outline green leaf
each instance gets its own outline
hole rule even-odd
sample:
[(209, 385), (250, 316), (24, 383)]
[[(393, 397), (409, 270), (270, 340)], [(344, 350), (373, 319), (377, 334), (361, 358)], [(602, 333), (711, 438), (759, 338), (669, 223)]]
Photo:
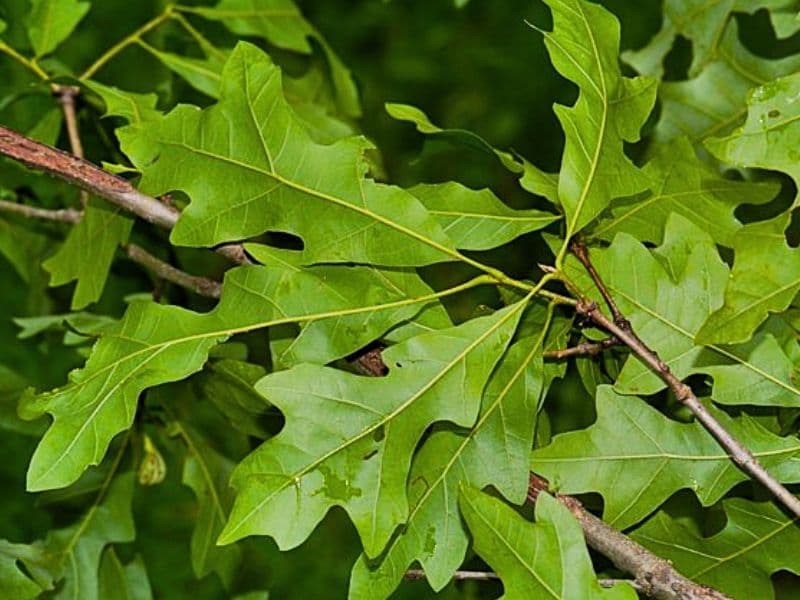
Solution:
[(752, 90), (747, 97), (748, 112), (745, 124), (726, 137), (709, 139), (705, 145), (717, 158), (737, 166), (756, 167), (781, 171), (791, 176), (796, 184), (800, 184), (800, 168), (798, 164), (800, 153), (795, 149), (794, 142), (800, 132), (800, 126), (797, 122), (800, 111), (795, 99), (800, 92), (800, 73), (770, 81)]
[(739, 498), (731, 498), (721, 503), (728, 521), (723, 529), (710, 537), (703, 537), (661, 511), (631, 534), (632, 538), (657, 554), (673, 563), (675, 569), (685, 576), (735, 597), (771, 600), (775, 597), (771, 575), (780, 570), (800, 573), (800, 560), (794, 550), (800, 543), (800, 534), (795, 521), (790, 519), (772, 502), (755, 502)]
[(514, 210), (505, 205), (489, 189), (473, 190), (455, 182), (439, 184), (420, 184), (410, 188), (409, 192), (419, 199), (428, 210), (439, 222), (456, 247), (463, 250), (486, 250), (500, 246), (523, 234), (543, 228), (558, 219), (558, 216), (540, 210)]
[(26, 600), (38, 597), (44, 590), (37, 582), (27, 576), (24, 571), (19, 568), (18, 563), (21, 554), (29, 552), (29, 547), (21, 544), (14, 544), (4, 540), (0, 540), (0, 593), (3, 597), (22, 600)]
[(274, 46), (304, 54), (311, 54), (312, 48), (307, 39), (312, 38), (321, 46), (329, 65), (332, 82), (340, 109), (348, 117), (359, 117), (361, 112), (357, 88), (350, 72), (319, 32), (303, 17), (293, 0), (221, 0), (214, 8), (198, 7), (180, 7), (181, 11), (199, 15), (207, 19), (219, 21), (234, 33), (241, 36), (260, 36)]
[[(211, 313), (199, 314), (174, 306), (163, 306), (148, 302), (133, 302), (118, 325), (100, 339), (83, 369), (73, 371), (66, 386), (27, 400), (20, 408), (24, 417), (35, 418), (46, 412), (53, 416), (53, 422), (34, 453), (28, 472), (28, 489), (32, 491), (62, 487), (74, 482), (86, 467), (99, 462), (114, 435), (130, 427), (140, 392), (150, 387), (182, 379), (201, 369), (210, 349), (233, 334), (281, 324), (347, 318), (357, 314), (365, 317), (386, 311), (391, 314), (405, 305), (423, 305), (439, 297), (433, 294), (391, 301), (377, 305), (369, 303), (377, 294), (362, 299), (353, 307), (350, 298), (340, 292), (323, 293), (323, 281), (313, 274), (270, 267), (249, 266), (232, 270), (226, 275), (221, 302)], [(368, 326), (352, 333), (342, 332), (343, 340), (362, 333), (372, 336), (361, 345), (381, 334)], [(386, 294), (395, 299), (396, 290), (386, 289)], [(387, 323), (376, 318), (375, 323)]]
[(90, 3), (77, 0), (30, 0), (31, 4), (30, 12), (27, 19), (27, 30), (37, 58), (50, 53), (61, 43), (68, 38), (90, 8)]
[(480, 489), (491, 484), (511, 502), (521, 503), (526, 497), (529, 470), (528, 464), (543, 387), (542, 341), (550, 323), (550, 314), (544, 315), (544, 310), (536, 310), (535, 314), (540, 330), (538, 339), (522, 339), (511, 346), (492, 373), (483, 396), (480, 416), (472, 429), (464, 431), (440, 430), (433, 433), (414, 459), (408, 485), (410, 512), (405, 526), (391, 541), (378, 559), (370, 561), (363, 553), (353, 568), (350, 583), (350, 598), (387, 598), (402, 580), (409, 565), (416, 560), (420, 563), (432, 588), (437, 591), (447, 585), (464, 558), (469, 542), (468, 534), (458, 514), (458, 489), (463, 483)]
[(50, 286), (58, 286), (77, 280), (77, 284), (73, 295), (71, 307), (74, 311), (98, 300), (102, 294), (115, 252), (119, 245), (126, 243), (134, 221), (120, 213), (121, 209), (113, 207), (100, 200), (90, 198), (81, 221), (71, 229), (66, 240), (57, 253), (43, 263), (43, 267), (51, 274)]
[[(682, 379), (693, 373), (714, 373), (714, 366), (730, 366), (726, 373), (733, 374), (757, 388), (760, 393), (751, 397), (748, 404), (794, 406), (800, 397), (800, 391), (785, 367), (785, 359), (771, 350), (769, 360), (765, 360), (767, 348), (756, 345), (739, 346), (699, 345), (693, 339), (709, 315), (722, 305), (725, 286), (729, 279), (728, 269), (718, 256), (715, 245), (707, 234), (679, 215), (673, 214), (668, 219), (662, 246), (652, 253), (643, 245), (626, 234), (618, 234), (608, 249), (591, 249), (592, 259), (601, 277), (621, 309), (644, 342), (656, 351), (677, 377)], [(665, 388), (664, 382), (635, 357), (627, 359), (614, 387), (619, 393), (652, 394)], [(593, 284), (578, 261), (570, 257), (565, 266), (565, 272), (586, 295), (597, 296)], [(732, 404), (744, 399), (738, 391), (727, 386), (712, 390), (714, 401)]]
[(171, 434), (180, 436), (187, 448), (182, 477), (183, 483), (192, 489), (197, 499), (199, 509), (195, 519), (195, 524), (191, 540), (191, 558), (193, 571), (198, 579), (204, 577), (213, 571), (219, 575), (228, 590), (242, 559), (242, 549), (237, 546), (220, 547), (216, 545), (216, 539), (225, 524), (232, 501), (232, 495), (228, 482), (235, 463), (211, 448), (199, 434), (187, 425), (176, 421), (171, 424)]
[[(604, 497), (604, 520), (618, 529), (624, 529), (640, 521), (678, 490), (691, 488), (705, 507), (715, 503), (738, 482), (749, 480), (699, 422), (684, 424), (669, 419), (639, 398), (616, 394), (609, 385), (597, 387), (597, 421), (588, 429), (557, 435), (549, 446), (533, 451), (530, 468), (549, 479), (560, 492), (567, 494), (597, 492)], [(782, 438), (767, 431), (746, 415), (733, 419), (712, 407), (711, 412), (736, 439), (746, 440), (749, 448), (771, 474), (786, 483), (800, 482), (800, 444), (796, 439)]]
[(99, 576), (99, 598), (113, 598), (117, 600), (152, 600), (152, 593), (144, 562), (138, 555), (126, 565), (123, 565), (117, 556), (113, 546), (106, 548), (102, 557)]
[(596, 578), (580, 526), (568, 510), (547, 494), (541, 494), (536, 502), (535, 523), (530, 523), (500, 501), (473, 488), (464, 486), (461, 490), (459, 504), (462, 513), (473, 536), (475, 550), (502, 579), (507, 599), (523, 598), (586, 599), (592, 598), (615, 599), (633, 599), (637, 597), (633, 588), (625, 584), (619, 584), (610, 589), (602, 588)]
[(780, 185), (773, 183), (754, 183), (730, 180), (719, 176), (718, 172), (697, 158), (690, 142), (683, 136), (665, 144), (656, 146), (652, 158), (642, 170), (650, 182), (649, 187), (653, 192), (644, 198), (627, 198), (612, 202), (610, 218), (603, 219), (591, 231), (591, 236), (611, 240), (616, 233), (625, 232), (644, 242), (661, 243), (668, 218), (673, 213), (679, 214), (710, 234), (714, 241), (723, 246), (732, 247), (735, 233), (743, 227), (733, 214), (740, 204), (762, 204), (768, 202), (777, 195)]
[(566, 141), (559, 178), (558, 196), (567, 218), (566, 239), (581, 230), (606, 208), (613, 198), (636, 194), (648, 187), (648, 181), (624, 153), (623, 143), (638, 141), (640, 130), (655, 103), (656, 88), (654, 80), (643, 77), (633, 79), (622, 76), (618, 62), (620, 32), (618, 19), (601, 6), (581, 0), (544, 0), (552, 10), (554, 26), (552, 32), (542, 32), (552, 63), (559, 73), (579, 87), (580, 93), (574, 106), (555, 105), (555, 111), (565, 132)]
[(363, 154), (370, 144), (362, 138), (348, 138), (324, 147), (311, 140), (282, 97), (280, 71), (263, 52), (246, 43), (237, 45), (224, 71), (220, 103), (204, 111), (181, 105), (162, 120), (140, 124), (136, 131), (149, 143), (143, 144), (152, 154), (130, 156), (143, 173), (142, 188), (157, 195), (177, 188), (186, 192), (192, 200), (170, 236), (175, 244), (201, 246), (250, 237), (268, 231), (284, 231), (302, 236), (305, 243), (304, 262), (357, 262), (399, 266), (427, 264), (460, 257), (437, 223), (413, 196), (399, 189), (364, 179), (366, 165)]
[(686, 81), (675, 82), (671, 81), (662, 82), (659, 89), (659, 99), (663, 107), (655, 134), (656, 141), (665, 141), (684, 134), (694, 142), (703, 140), (712, 135), (726, 134), (743, 120), (746, 114), (745, 103), (749, 90), (781, 76), (790, 74), (800, 69), (800, 56), (793, 55), (777, 60), (768, 60), (751, 53), (739, 42), (736, 21), (730, 20), (716, 51), (716, 58), (702, 69), (697, 76)]
[(438, 421), (449, 421), (463, 427), (471, 426), (477, 418), (483, 389), (495, 363), (499, 360), (514, 331), (525, 304), (524, 300), (487, 317), (473, 319), (460, 326), (419, 336), (385, 350), (382, 357), (391, 370), (385, 378), (370, 378), (309, 364), (269, 375), (257, 384), (257, 389), (286, 415), (286, 425), (280, 434), (264, 443), (235, 469), (231, 484), (237, 489), (237, 498), (228, 524), (220, 537), (220, 543), (229, 543), (248, 535), (271, 535), (283, 550), (301, 544), (333, 505), (344, 507), (359, 533), (367, 556), (376, 556), (386, 544), (395, 528), (409, 517), (405, 488), (413, 452), (427, 426)]
[(756, 329), (770, 313), (781, 312), (787, 308), (800, 290), (800, 252), (788, 246), (784, 232), (789, 224), (791, 213), (786, 213), (770, 220), (746, 225), (737, 235), (734, 242), (735, 260), (733, 270), (725, 292), (725, 303), (721, 308), (709, 316), (695, 337), (699, 344), (744, 342), (750, 339)]

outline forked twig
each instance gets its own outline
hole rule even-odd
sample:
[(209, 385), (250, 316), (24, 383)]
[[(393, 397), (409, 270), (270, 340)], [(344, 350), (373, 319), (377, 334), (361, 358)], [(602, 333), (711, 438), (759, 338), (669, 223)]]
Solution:
[[(725, 450), (736, 464), (752, 478), (763, 485), (796, 517), (800, 517), (800, 500), (768, 472), (752, 453), (721, 424), (698, 399), (690, 387), (677, 378), (666, 363), (659, 358), (656, 352), (647, 346), (638, 336), (616, 306), (602, 280), (592, 265), (586, 247), (577, 243), (572, 247), (581, 262), (585, 265), (596, 286), (605, 299), (615, 316), (613, 321), (604, 315), (595, 302), (582, 298), (576, 305), (576, 312), (605, 330), (628, 347), (667, 384), (679, 401), (687, 407)], [(627, 323), (623, 327), (620, 323)]]
[(608, 349), (617, 346), (621, 344), (620, 340), (614, 336), (610, 336), (597, 342), (583, 342), (574, 346), (563, 349), (547, 351), (542, 354), (545, 359), (557, 360), (575, 356), (596, 356)]

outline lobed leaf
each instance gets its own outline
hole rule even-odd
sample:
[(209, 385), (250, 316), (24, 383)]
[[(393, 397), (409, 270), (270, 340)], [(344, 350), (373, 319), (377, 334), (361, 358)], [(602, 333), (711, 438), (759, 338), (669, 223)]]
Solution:
[(469, 544), (468, 534), (458, 512), (458, 490), (463, 483), (480, 489), (491, 484), (511, 502), (520, 503), (526, 498), (529, 455), (543, 393), (543, 366), (540, 349), (552, 315), (532, 310), (540, 328), (538, 339), (527, 338), (515, 342), (501, 359), (490, 378), (483, 396), (480, 415), (474, 426), (468, 431), (440, 430), (433, 433), (415, 457), (409, 478), (408, 495), (410, 510), (405, 526), (389, 543), (378, 559), (371, 560), (363, 553), (354, 566), (350, 582), (350, 598), (387, 598), (402, 580), (410, 564), (416, 560), (420, 563), (432, 588), (438, 592), (448, 583), (463, 560)]
[(577, 85), (580, 91), (576, 103), (571, 107), (556, 104), (555, 111), (565, 132), (566, 140), (558, 182), (558, 198), (566, 216), (566, 239), (580, 231), (605, 209), (613, 198), (633, 195), (646, 189), (649, 181), (624, 153), (623, 143), (638, 141), (640, 129), (646, 120), (655, 102), (656, 88), (655, 81), (645, 77), (631, 78), (622, 77), (618, 61), (620, 32), (618, 19), (601, 6), (580, 0), (545, 0), (553, 14), (553, 32), (543, 32), (551, 61), (559, 73)]
[[(533, 451), (530, 468), (550, 480), (559, 491), (567, 494), (597, 492), (604, 497), (604, 520), (618, 529), (624, 529), (641, 521), (671, 495), (682, 489), (692, 489), (703, 505), (708, 506), (720, 500), (735, 484), (748, 479), (698, 421), (686, 424), (670, 420), (638, 398), (616, 394), (609, 385), (597, 387), (597, 421), (588, 429), (556, 435), (550, 445)], [(769, 432), (748, 416), (732, 419), (722, 412), (711, 408), (714, 415), (736, 439), (746, 440), (750, 449), (768, 471), (784, 483), (800, 482), (800, 446), (796, 439), (782, 438)]]
[(219, 104), (203, 111), (181, 105), (161, 120), (142, 123), (135, 129), (146, 141), (130, 158), (143, 173), (142, 188), (155, 195), (178, 189), (186, 192), (193, 201), (183, 212), (171, 236), (174, 244), (202, 246), (250, 237), (271, 230), (301, 235), (305, 243), (304, 262), (355, 262), (397, 266), (429, 264), (460, 257), (437, 223), (414, 197), (406, 192), (365, 179), (366, 165), (363, 153), (370, 145), (362, 138), (347, 138), (327, 146), (313, 142), (286, 102), (282, 94), (280, 70), (256, 47), (240, 42), (225, 67)]
[(231, 482), (238, 492), (229, 522), (220, 537), (220, 543), (229, 543), (249, 535), (271, 535), (283, 550), (300, 545), (333, 505), (343, 507), (360, 534), (366, 555), (373, 557), (381, 551), (397, 526), (407, 520), (408, 510), (405, 488), (413, 452), (427, 426), (445, 420), (467, 428), (476, 420), (484, 387), (496, 362), (500, 359), (515, 330), (525, 304), (524, 300), (486, 317), (474, 319), (453, 328), (417, 336), (383, 351), (383, 359), (391, 371), (383, 378), (362, 377), (334, 369), (306, 364), (268, 375), (257, 384), (257, 390), (284, 413), (287, 422), (282, 432), (264, 443), (235, 469)]
[[(99, 462), (113, 436), (131, 426), (139, 394), (149, 387), (182, 379), (201, 369), (210, 349), (233, 334), (285, 323), (345, 318), (354, 315), (372, 315), (360, 329), (342, 333), (341, 338), (358, 348), (381, 334), (380, 328), (395, 324), (381, 317), (383, 312), (394, 315), (399, 307), (411, 305), (421, 306), (435, 299), (436, 295), (397, 299), (397, 289), (384, 288), (384, 292), (373, 290), (352, 306), (351, 299), (329, 286), (330, 293), (326, 293), (323, 280), (314, 274), (290, 272), (283, 269), (251, 266), (233, 270), (227, 273), (222, 301), (211, 313), (199, 314), (177, 307), (138, 302), (132, 304), (119, 324), (99, 340), (84, 368), (71, 373), (69, 385), (27, 400), (20, 409), (27, 418), (34, 418), (46, 412), (53, 416), (53, 423), (42, 438), (29, 466), (28, 489), (33, 491), (66, 486), (76, 480), (86, 467)], [(370, 304), (376, 298), (389, 299), (381, 304)], [(354, 341), (362, 333), (368, 338)]]

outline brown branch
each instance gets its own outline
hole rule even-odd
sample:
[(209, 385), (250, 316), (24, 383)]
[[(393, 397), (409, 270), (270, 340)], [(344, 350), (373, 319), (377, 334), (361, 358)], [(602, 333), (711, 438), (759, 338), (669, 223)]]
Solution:
[(75, 224), (81, 220), (82, 212), (72, 209), (63, 209), (55, 210), (43, 209), (12, 202), (0, 200), (0, 211), (17, 214), (28, 218), (32, 218), (49, 220)]
[(619, 345), (621, 343), (615, 336), (611, 336), (597, 342), (583, 342), (578, 345), (562, 349), (543, 352), (543, 358), (557, 360), (575, 356), (595, 356), (612, 347)]
[(149, 253), (143, 248), (135, 244), (128, 244), (123, 248), (130, 259), (152, 271), (158, 277), (171, 282), (205, 297), (216, 299), (220, 299), (222, 287), (220, 283), (211, 279), (199, 276), (194, 276), (186, 273), (168, 263), (161, 260)]
[[(179, 213), (173, 208), (155, 198), (139, 192), (130, 182), (116, 175), (107, 172), (88, 161), (58, 149), (31, 139), (6, 127), (0, 126), (0, 154), (18, 161), (33, 169), (40, 170), (105, 199), (151, 223), (166, 229), (172, 229), (177, 221)], [(243, 248), (238, 243), (220, 246), (216, 251), (230, 260), (242, 264), (250, 263)]]
[[(753, 479), (761, 483), (796, 517), (800, 517), (800, 501), (784, 486), (766, 471), (754, 455), (719, 422), (698, 399), (690, 387), (679, 380), (671, 371), (668, 365), (658, 357), (657, 353), (646, 345), (635, 333), (627, 320), (617, 311), (621, 321), (611, 320), (600, 311), (596, 303), (583, 298), (576, 304), (576, 312), (601, 327), (628, 347), (667, 384), (679, 401), (687, 407), (725, 450), (736, 464)], [(583, 258), (578, 257), (584, 264), (603, 295), (608, 294), (599, 276), (592, 266), (585, 245), (582, 250)]]
[[(659, 600), (730, 600), (727, 596), (712, 588), (691, 581), (676, 571), (668, 561), (659, 557), (604, 522), (586, 510), (577, 499), (566, 495), (552, 494), (555, 498), (573, 514), (582, 527), (587, 544), (601, 554), (610, 559), (617, 568), (634, 576), (636, 585), (641, 592)], [(528, 499), (534, 503), (541, 493), (548, 493), (548, 481), (531, 472), (529, 482)]]

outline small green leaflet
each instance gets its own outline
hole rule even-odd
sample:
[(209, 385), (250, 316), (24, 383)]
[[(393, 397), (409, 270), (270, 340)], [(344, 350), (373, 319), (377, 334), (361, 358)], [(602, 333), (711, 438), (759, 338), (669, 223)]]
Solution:
[(769, 60), (753, 54), (740, 43), (736, 20), (730, 20), (717, 49), (715, 60), (707, 64), (697, 76), (685, 81), (663, 81), (659, 87), (659, 99), (662, 105), (661, 115), (654, 136), (657, 141), (666, 141), (683, 134), (694, 142), (701, 141), (712, 135), (728, 134), (746, 115), (745, 101), (750, 90), (780, 76), (787, 75), (800, 69), (800, 56), (794, 55), (774, 60)]
[(228, 482), (235, 463), (222, 455), (209, 446), (202, 436), (198, 434), (187, 424), (175, 421), (170, 426), (170, 433), (181, 438), (187, 447), (182, 474), (182, 482), (192, 489), (197, 499), (198, 509), (191, 541), (191, 558), (193, 571), (198, 579), (204, 577), (213, 571), (219, 575), (225, 585), (226, 589), (230, 589), (231, 583), (240, 565), (242, 550), (237, 546), (219, 547), (214, 543), (227, 518), (232, 501), (232, 495)]
[(43, 263), (43, 267), (51, 274), (50, 285), (57, 286), (77, 280), (77, 284), (73, 296), (71, 306), (72, 310), (78, 310), (100, 299), (117, 247), (127, 242), (133, 224), (133, 220), (123, 215), (121, 209), (109, 205), (103, 201), (92, 197), (86, 207), (81, 221), (71, 229), (66, 240), (56, 254)]
[(419, 184), (407, 190), (419, 199), (428, 210), (439, 222), (456, 247), (463, 250), (486, 250), (500, 246), (523, 234), (543, 228), (558, 219), (557, 215), (537, 210), (514, 210), (505, 205), (489, 189), (473, 190), (455, 182), (438, 184)]
[(364, 151), (371, 146), (364, 138), (350, 137), (327, 146), (313, 142), (282, 96), (280, 71), (260, 49), (245, 43), (238, 44), (225, 67), (219, 104), (203, 111), (182, 104), (164, 118), (136, 125), (136, 131), (146, 142), (139, 147), (144, 151), (129, 157), (143, 173), (142, 188), (155, 195), (180, 188), (192, 199), (170, 236), (175, 244), (203, 246), (245, 238), (269, 231), (283, 231), (301, 236), (305, 243), (304, 262), (355, 262), (399, 266), (417, 266), (461, 257), (440, 227), (415, 198), (402, 190), (366, 179)]
[(623, 150), (623, 143), (638, 141), (640, 130), (655, 103), (656, 81), (645, 77), (630, 78), (622, 77), (618, 61), (620, 33), (618, 19), (601, 6), (578, 0), (544, 0), (552, 9), (554, 26), (552, 32), (542, 32), (552, 62), (558, 72), (581, 88), (575, 106), (554, 105), (555, 111), (565, 132), (566, 142), (558, 183), (558, 196), (567, 218), (565, 238), (569, 239), (605, 209), (613, 198), (632, 195), (647, 189), (648, 181), (638, 168), (628, 159)]
[(265, 376), (257, 385), (257, 390), (285, 414), (285, 428), (237, 465), (231, 481), (238, 494), (229, 521), (219, 541), (226, 544), (250, 535), (271, 535), (282, 549), (289, 549), (302, 543), (332, 506), (343, 506), (359, 533), (367, 556), (373, 557), (380, 553), (397, 526), (407, 520), (409, 507), (405, 492), (408, 473), (414, 449), (428, 425), (442, 420), (464, 427), (472, 426), (478, 415), (483, 390), (494, 365), (501, 357), (514, 332), (525, 304), (524, 300), (486, 317), (473, 319), (460, 326), (417, 336), (383, 351), (383, 359), (391, 371), (385, 378), (364, 377), (330, 368), (306, 364)]
[(655, 147), (653, 156), (642, 171), (650, 181), (649, 187), (652, 193), (645, 197), (625, 198), (612, 201), (611, 217), (603, 219), (590, 232), (591, 236), (609, 240), (618, 232), (626, 232), (643, 242), (661, 243), (669, 214), (678, 213), (708, 233), (720, 245), (732, 247), (735, 234), (742, 226), (733, 213), (740, 204), (762, 204), (774, 199), (781, 187), (775, 183), (755, 183), (736, 181), (722, 177), (706, 163), (698, 159), (691, 143), (684, 136)]
[[(590, 492), (599, 492), (605, 500), (604, 520), (618, 529), (624, 529), (641, 521), (671, 495), (681, 489), (692, 489), (705, 507), (715, 503), (738, 482), (749, 480), (699, 422), (684, 424), (669, 419), (639, 398), (616, 394), (609, 385), (597, 387), (597, 422), (587, 429), (557, 435), (550, 445), (533, 451), (530, 469), (549, 479), (559, 491), (568, 494)], [(714, 415), (736, 439), (746, 439), (750, 450), (756, 455), (768, 471), (785, 483), (800, 482), (800, 445), (796, 438), (782, 438), (769, 432), (748, 416), (732, 419), (722, 412), (711, 408)]]
[(748, 110), (747, 119), (744, 125), (726, 137), (709, 139), (705, 144), (709, 151), (721, 160), (737, 166), (770, 169), (781, 171), (791, 176), (796, 185), (800, 185), (800, 153), (796, 148), (796, 141), (800, 132), (800, 125), (797, 121), (800, 116), (800, 107), (797, 102), (800, 91), (800, 73), (774, 80), (752, 90), (747, 98)]
[[(734, 375), (761, 393), (753, 396), (746, 403), (763, 405), (796, 406), (800, 392), (793, 380), (791, 369), (786, 369), (786, 357), (776, 344), (767, 342), (741, 346), (699, 345), (693, 339), (709, 315), (722, 306), (725, 286), (729, 279), (729, 273), (709, 235), (679, 215), (674, 213), (668, 218), (662, 246), (652, 252), (627, 234), (618, 234), (609, 248), (591, 250), (592, 259), (606, 286), (643, 341), (655, 350), (679, 379), (697, 373)], [(614, 385), (617, 392), (646, 395), (658, 392), (665, 387), (664, 382), (634, 356), (627, 359)], [(593, 284), (578, 261), (569, 256), (564, 271), (587, 296), (598, 297)], [(739, 390), (731, 390), (730, 386), (713, 387), (712, 396), (716, 402), (731, 404), (744, 400)], [(716, 371), (717, 366), (731, 367), (725, 371)]]
[(787, 212), (771, 220), (745, 225), (736, 236), (734, 245), (735, 259), (731, 278), (726, 289), (724, 306), (710, 315), (696, 335), (696, 341), (701, 344), (742, 342), (750, 339), (756, 329), (771, 313), (780, 312), (787, 308), (800, 290), (800, 251), (788, 246), (784, 232), (789, 224), (791, 214)]
[(580, 526), (568, 510), (547, 494), (541, 494), (535, 504), (535, 523), (529, 522), (499, 500), (466, 485), (460, 490), (459, 505), (472, 535), (475, 550), (500, 577), (504, 585), (504, 599), (545, 598), (577, 600), (594, 599), (634, 600), (638, 596), (632, 587), (621, 583), (609, 589), (602, 588), (597, 580)]
[(328, 43), (302, 15), (293, 0), (222, 0), (214, 7), (198, 7), (180, 6), (178, 10), (220, 22), (238, 36), (259, 36), (275, 46), (303, 54), (311, 54), (312, 49), (307, 38), (313, 38), (322, 48), (328, 63), (339, 109), (348, 117), (359, 117), (361, 113), (358, 91), (350, 72)]
[(796, 550), (800, 541), (800, 532), (795, 521), (791, 520), (771, 502), (755, 502), (739, 498), (731, 498), (721, 503), (728, 521), (723, 529), (710, 537), (703, 537), (663, 512), (658, 513), (631, 534), (632, 538), (657, 554), (673, 563), (674, 567), (685, 576), (738, 598), (753, 598), (771, 600), (775, 597), (771, 575), (781, 569), (800, 574), (800, 558)]
[(27, 21), (28, 36), (38, 58), (51, 52), (69, 36), (91, 7), (90, 3), (77, 0), (31, 0), (31, 6)]
[(221, 303), (211, 312), (201, 315), (176, 306), (164, 306), (148, 302), (135, 302), (130, 306), (121, 322), (100, 338), (84, 368), (72, 372), (67, 386), (24, 400), (20, 411), (27, 418), (35, 418), (47, 412), (53, 416), (53, 423), (40, 441), (28, 470), (28, 490), (35, 491), (66, 486), (76, 480), (87, 466), (100, 462), (113, 435), (130, 427), (140, 392), (150, 387), (181, 379), (201, 369), (210, 349), (233, 334), (285, 323), (345, 318), (356, 314), (373, 316), (364, 327), (349, 333), (339, 332), (344, 340), (362, 334), (367, 336), (356, 348), (380, 336), (382, 332), (370, 324), (388, 327), (394, 324), (378, 317), (385, 311), (393, 315), (401, 306), (426, 304), (438, 296), (428, 294), (419, 298), (396, 299), (396, 290), (385, 290), (391, 301), (376, 305), (362, 303), (380, 296), (376, 292), (353, 306), (349, 298), (333, 289), (327, 294), (320, 278), (312, 274), (273, 267), (248, 266), (227, 272)]
[(468, 534), (459, 515), (457, 503), (459, 486), (465, 484), (480, 488), (492, 485), (511, 502), (520, 503), (525, 500), (529, 471), (528, 464), (543, 387), (542, 341), (551, 319), (551, 312), (533, 306), (525, 317), (539, 325), (538, 339), (523, 338), (512, 345), (497, 365), (485, 389), (479, 419), (469, 431), (440, 430), (433, 433), (414, 458), (408, 485), (410, 512), (405, 526), (390, 542), (379, 558), (372, 561), (362, 554), (354, 566), (350, 583), (350, 598), (387, 598), (401, 582), (407, 569), (414, 561), (418, 561), (426, 573), (426, 581), (438, 592), (451, 580), (453, 573), (463, 561), (469, 542)]

